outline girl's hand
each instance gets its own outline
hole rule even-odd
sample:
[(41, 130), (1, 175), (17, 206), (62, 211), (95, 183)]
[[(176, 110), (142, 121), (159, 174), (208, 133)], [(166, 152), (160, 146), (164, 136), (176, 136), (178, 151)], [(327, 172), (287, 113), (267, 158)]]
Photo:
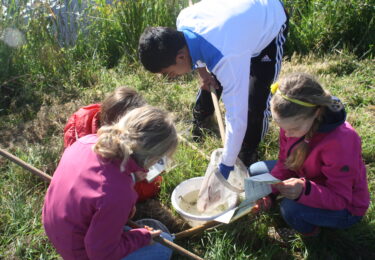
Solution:
[(217, 80), (205, 69), (207, 68), (198, 68), (198, 72), (200, 76), (200, 84), (201, 89), (208, 91), (210, 91), (210, 90), (211, 85), (214, 89), (218, 89), (219, 87)]
[(159, 236), (161, 236), (159, 235), (163, 232), (160, 230), (152, 230), (154, 231), (150, 231), (151, 237), (153, 238)]
[(294, 200), (299, 198), (302, 192), (304, 185), (304, 180), (297, 178), (291, 178), (284, 181), (273, 185), (273, 187), (274, 187), (280, 191), (281, 195), (289, 199)]
[(150, 245), (154, 243), (155, 243), (153, 239), (154, 238), (160, 236), (162, 232), (161, 230), (156, 230), (154, 231), (149, 231), (151, 235)]
[(272, 206), (272, 199), (268, 196), (266, 196), (256, 201), (256, 205), (253, 207), (252, 212), (253, 213), (258, 213), (262, 211), (268, 211)]
[(134, 173), (136, 183), (137, 182), (143, 181), (146, 177), (147, 175), (147, 172), (139, 171), (138, 171)]
[(146, 225), (143, 227), (149, 231), (154, 231), (154, 229), (153, 228)]

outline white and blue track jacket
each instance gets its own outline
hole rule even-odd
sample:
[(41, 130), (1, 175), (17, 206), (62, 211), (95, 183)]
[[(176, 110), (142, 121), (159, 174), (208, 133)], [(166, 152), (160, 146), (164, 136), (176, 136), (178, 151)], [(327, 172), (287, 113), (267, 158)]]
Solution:
[(217, 78), (223, 87), (223, 94), (222, 98), (226, 109), (226, 137), (222, 163), (228, 166), (233, 166), (239, 153), (247, 127), (247, 120), (251, 58), (259, 55), (262, 50), (277, 36), (282, 26), (286, 21), (286, 15), (282, 5), (279, 0), (204, 0), (181, 11), (177, 19), (177, 30), (182, 31), (186, 40), (194, 68), (206, 66)]

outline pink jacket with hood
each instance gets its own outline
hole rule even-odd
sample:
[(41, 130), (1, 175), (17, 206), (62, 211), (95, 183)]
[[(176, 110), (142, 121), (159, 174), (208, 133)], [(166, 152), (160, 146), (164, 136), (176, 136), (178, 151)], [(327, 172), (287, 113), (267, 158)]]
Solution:
[(148, 230), (143, 228), (135, 229), (125, 232), (123, 229), (126, 224), (137, 199), (137, 194), (133, 188), (134, 184), (130, 172), (146, 171), (137, 165), (133, 159), (128, 160), (124, 172), (120, 172), (120, 161), (105, 161), (91, 149), (97, 140), (97, 135), (87, 135), (66, 149), (54, 174), (46, 195), (43, 210), (43, 223), (47, 236), (64, 260), (77, 259), (106, 260), (111, 259), (118, 260), (138, 249), (149, 244), (151, 240), (151, 236)]
[(310, 207), (332, 210), (340, 210), (347, 209), (352, 215), (363, 216), (368, 208), (370, 200), (366, 175), (366, 169), (361, 156), (361, 139), (349, 123), (345, 121), (346, 116), (345, 109), (338, 112), (333, 112), (327, 109), (323, 117), (323, 121), (318, 130), (309, 143), (310, 147), (310, 151), (301, 169), (295, 172), (287, 169), (284, 165), (286, 159), (293, 149), (300, 142), (305, 138), (287, 138), (283, 129), (280, 130), (280, 146), (278, 162), (270, 174), (281, 180), (285, 180), (291, 178), (302, 178), (306, 181), (301, 195), (297, 201), (300, 203)]

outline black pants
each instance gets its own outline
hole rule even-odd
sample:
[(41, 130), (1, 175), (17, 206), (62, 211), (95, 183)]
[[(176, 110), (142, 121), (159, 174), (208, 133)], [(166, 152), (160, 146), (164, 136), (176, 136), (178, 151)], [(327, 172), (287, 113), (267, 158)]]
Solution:
[[(241, 150), (250, 153), (254, 152), (257, 148), (260, 142), (268, 131), (268, 122), (271, 115), (269, 102), (271, 97), (270, 90), (270, 86), (277, 78), (280, 72), (283, 53), (283, 46), (287, 37), (288, 27), (288, 18), (286, 22), (282, 27), (277, 37), (257, 56), (251, 59), (250, 81), (249, 88), (248, 113), (247, 130), (243, 142)], [(197, 99), (193, 112), (194, 119), (199, 122), (200, 121), (214, 113), (214, 108), (210, 92), (204, 90), (200, 90), (197, 95)], [(219, 89), (217, 90), (218, 98), (220, 98), (222, 91), (221, 84)]]

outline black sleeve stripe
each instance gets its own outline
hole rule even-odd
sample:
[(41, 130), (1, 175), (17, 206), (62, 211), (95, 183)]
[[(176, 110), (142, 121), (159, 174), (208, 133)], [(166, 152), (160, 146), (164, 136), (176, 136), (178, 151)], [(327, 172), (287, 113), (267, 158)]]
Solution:
[(311, 184), (309, 180), (307, 179), (305, 179), (305, 190), (304, 194), (307, 195), (309, 195), (311, 191)]

